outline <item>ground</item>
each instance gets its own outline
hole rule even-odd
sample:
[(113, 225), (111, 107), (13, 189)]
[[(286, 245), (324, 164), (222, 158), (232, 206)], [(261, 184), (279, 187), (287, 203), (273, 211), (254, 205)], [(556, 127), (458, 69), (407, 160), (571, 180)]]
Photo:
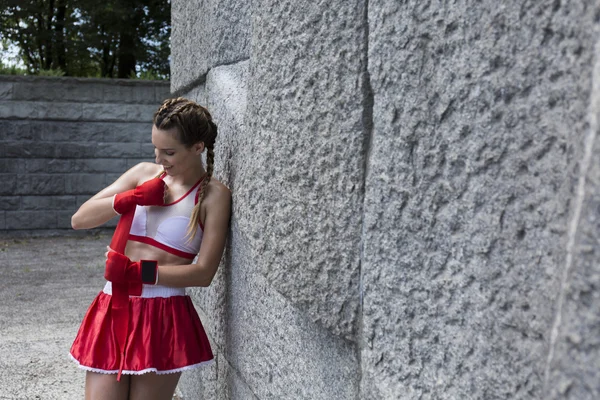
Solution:
[(0, 399), (83, 399), (84, 374), (69, 357), (69, 350), (78, 329), (79, 324), (92, 300), (102, 288), (105, 282), (103, 275), (105, 248), (111, 238), (103, 235), (97, 236), (88, 235), (84, 237), (36, 238), (18, 239), (0, 238)]

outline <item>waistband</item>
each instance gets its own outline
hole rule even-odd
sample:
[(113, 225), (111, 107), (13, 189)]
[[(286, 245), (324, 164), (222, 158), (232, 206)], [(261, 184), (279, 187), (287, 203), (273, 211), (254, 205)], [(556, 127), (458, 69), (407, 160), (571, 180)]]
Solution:
[[(141, 298), (152, 298), (163, 297), (165, 298), (175, 296), (186, 296), (186, 288), (175, 288), (158, 285), (149, 285), (143, 284)], [(108, 295), (112, 295), (112, 284), (109, 280), (103, 288), (103, 292)], [(129, 296), (132, 297), (139, 297), (137, 296)]]

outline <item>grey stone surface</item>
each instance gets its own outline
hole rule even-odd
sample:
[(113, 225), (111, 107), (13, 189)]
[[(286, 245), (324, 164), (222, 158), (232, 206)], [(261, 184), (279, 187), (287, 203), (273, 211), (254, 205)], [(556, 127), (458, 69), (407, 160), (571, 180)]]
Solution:
[(149, 104), (153, 106), (169, 96), (169, 82), (113, 79), (96, 79), (63, 77), (11, 76), (3, 76), (0, 86), (0, 99), (35, 101), (54, 101), (59, 98), (63, 101), (86, 102), (110, 102), (144, 104)]
[[(350, 399), (356, 397), (358, 378), (356, 351), (353, 344), (334, 335), (323, 327), (315, 323), (284, 297), (272, 288), (262, 275), (256, 273), (256, 265), (261, 259), (253, 259), (253, 254), (234, 226), (231, 239), (231, 252), (220, 272), (221, 276), (208, 290), (202, 289), (202, 295), (196, 294), (195, 298), (203, 313), (203, 322), (213, 336), (215, 320), (217, 328), (223, 318), (224, 323), (217, 335), (222, 341), (215, 340), (217, 348), (222, 351), (232, 371), (219, 372), (215, 386), (222, 387), (217, 398), (226, 398), (221, 396), (229, 390), (236, 399), (234, 393), (252, 393), (255, 398), (266, 399), (290, 399), (295, 398), (318, 399)], [(224, 302), (213, 300), (224, 292)], [(194, 393), (195, 397), (200, 397), (200, 393)]]
[(259, 272), (280, 292), (317, 322), (336, 334), (354, 341), (357, 323), (361, 225), (366, 137), (363, 121), (363, 109), (365, 104), (363, 72), (366, 60), (364, 5), (363, 1), (301, 3), (290, 1), (264, 1), (254, 5), (252, 52), (248, 82), (247, 134), (240, 137), (239, 152), (233, 207), (241, 230), (251, 244), (250, 248), (262, 262), (258, 264)]
[(28, 194), (43, 195), (60, 195), (64, 194), (66, 189), (65, 184), (65, 175), (47, 174), (18, 174), (16, 178), (17, 180), (17, 184), (13, 193), (20, 195)]
[[(245, 209), (233, 207), (232, 233), (218, 272), (210, 287), (190, 290), (217, 355), (218, 365), (213, 372), (201, 371), (195, 380), (182, 382), (181, 387), (184, 398), (252, 399), (279, 398), (343, 399), (356, 397), (358, 378), (357, 352), (353, 344), (331, 333), (274, 288), (261, 274), (261, 267), (266, 261), (264, 255), (254, 250), (247, 240), (248, 233), (238, 225), (241, 213), (251, 213), (252, 205), (248, 204)], [(215, 156), (215, 177), (233, 189), (234, 203), (246, 201), (241, 197), (235, 197), (239, 190), (239, 180), (244, 168), (261, 168), (260, 159), (249, 160), (252, 155), (246, 147), (248, 131), (244, 122), (247, 104), (247, 91), (248, 61), (216, 68), (210, 70), (205, 85), (185, 95), (200, 102), (204, 97), (213, 116), (219, 127), (219, 134)]]
[(26, 120), (5, 120), (0, 127), (0, 140), (39, 141), (55, 142), (76, 141), (107, 142), (139, 142), (143, 140), (147, 140), (151, 132), (151, 121), (137, 122), (102, 122), (88, 121), (83, 124), (77, 121), (48, 121)]
[[(577, 151), (587, 131), (586, 115), (590, 91), (590, 68), (595, 40), (592, 18), (598, 11), (585, 2), (492, 2), (440, 4), (436, 3), (379, 1), (369, 3), (369, 71), (374, 95), (373, 126), (366, 189), (362, 270), (364, 286), (361, 398), (447, 399), (543, 399), (542, 389), (550, 336), (565, 258), (566, 236), (573, 193), (573, 171), (577, 169)], [(597, 377), (587, 384), (597, 385)]]
[(171, 47), (172, 51), (171, 76), (171, 92), (178, 92), (198, 80), (202, 81), (210, 69), (219, 65), (234, 63), (249, 57), (251, 34), (251, 1), (219, 0), (199, 0), (187, 1), (177, 0), (172, 2), (172, 26)]
[(13, 159), (0, 159), (0, 171), (2, 171), (2, 173), (15, 173), (22, 172), (25, 168), (25, 160)]
[(56, 212), (51, 210), (45, 210), (43, 211), (6, 211), (6, 223), (5, 230), (30, 230), (32, 231), (40, 229), (57, 229), (57, 223)]
[(21, 197), (17, 196), (0, 196), (0, 210), (16, 210), (20, 207)]
[(0, 118), (5, 119), (65, 120), (107, 121), (109, 122), (127, 120), (134, 122), (144, 122), (151, 121), (157, 104), (142, 107), (138, 104), (91, 103), (63, 102), (23, 101), (4, 101), (0, 100)]
[[(58, 230), (70, 230), (70, 217), (83, 202), (132, 166), (140, 162), (153, 160), (153, 151), (149, 147), (152, 115), (163, 99), (168, 96), (169, 83), (85, 79), (2, 76), (0, 80), (2, 94), (0, 104), (0, 176), (3, 180), (0, 195), (8, 199), (1, 209), (11, 212), (6, 223), (3, 218), (2, 230), (13, 230), (26, 234), (27, 229), (50, 234)], [(106, 225), (113, 228), (117, 222), (111, 221)]]
[(600, 63), (598, 59), (599, 48), (597, 43), (595, 62), (588, 131), (582, 147), (581, 163), (578, 169), (578, 180), (573, 201), (572, 221), (569, 226), (569, 238), (564, 269), (561, 275), (561, 287), (555, 320), (550, 339), (550, 349), (545, 377), (545, 386), (544, 399), (600, 399), (600, 381), (597, 376), (600, 369), (600, 281), (600, 250), (598, 246), (598, 234), (600, 230), (600, 160), (598, 156), (600, 149)]
[(39, 195), (37, 196), (21, 196), (21, 210), (66, 210), (64, 209), (74, 210), (76, 203), (76, 196), (49, 196)]
[(2, 181), (2, 185), (0, 185), (0, 195), (14, 195), (17, 184), (16, 186), (16, 176), (12, 174), (4, 174), (0, 173), (0, 178)]

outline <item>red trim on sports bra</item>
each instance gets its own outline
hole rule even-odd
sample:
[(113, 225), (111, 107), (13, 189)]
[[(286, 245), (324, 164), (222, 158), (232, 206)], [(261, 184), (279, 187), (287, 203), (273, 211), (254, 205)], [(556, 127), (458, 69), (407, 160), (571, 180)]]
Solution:
[[(204, 175), (200, 180), (193, 185), (185, 194), (175, 201), (171, 203), (164, 204), (164, 206), (170, 206), (175, 204), (179, 202), (185, 198), (187, 196), (201, 183), (204, 178)], [(161, 180), (164, 176), (160, 176)]]
[(128, 240), (130, 240), (147, 244), (165, 251), (176, 256), (192, 260), (196, 257), (196, 253), (189, 253), (170, 247), (155, 240), (155, 239), (144, 236), (133, 235), (129, 234)]

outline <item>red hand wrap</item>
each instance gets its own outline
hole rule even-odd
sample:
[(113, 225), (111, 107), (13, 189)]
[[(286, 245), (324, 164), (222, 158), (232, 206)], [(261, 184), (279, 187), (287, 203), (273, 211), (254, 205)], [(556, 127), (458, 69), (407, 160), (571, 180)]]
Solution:
[[(165, 184), (159, 177), (146, 182), (135, 189), (115, 196), (113, 206), (116, 212), (122, 213), (109, 246), (117, 253), (124, 253), (134, 215), (135, 205), (142, 203), (149, 203), (139, 205), (164, 205)], [(141, 277), (139, 283), (124, 283), (112, 282), (111, 310), (113, 319), (112, 326), (118, 349), (118, 356), (120, 360), (119, 370), (116, 381), (120, 381), (124, 364), (129, 321), (129, 295), (140, 296), (142, 292)], [(122, 277), (126, 277), (126, 271), (111, 271), (107, 273), (112, 277), (112, 273)], [(155, 282), (156, 280), (156, 268), (155, 270)]]
[(113, 205), (114, 210), (119, 214), (123, 214), (133, 209), (136, 205), (151, 206), (159, 206), (164, 205), (165, 182), (159, 178), (154, 178), (133, 189), (115, 195)]
[(112, 251), (110, 251), (107, 258), (104, 278), (115, 283), (129, 283), (138, 284), (142, 283), (151, 284), (155, 284), (157, 273), (157, 261), (144, 260), (137, 262), (132, 261), (125, 255)]

